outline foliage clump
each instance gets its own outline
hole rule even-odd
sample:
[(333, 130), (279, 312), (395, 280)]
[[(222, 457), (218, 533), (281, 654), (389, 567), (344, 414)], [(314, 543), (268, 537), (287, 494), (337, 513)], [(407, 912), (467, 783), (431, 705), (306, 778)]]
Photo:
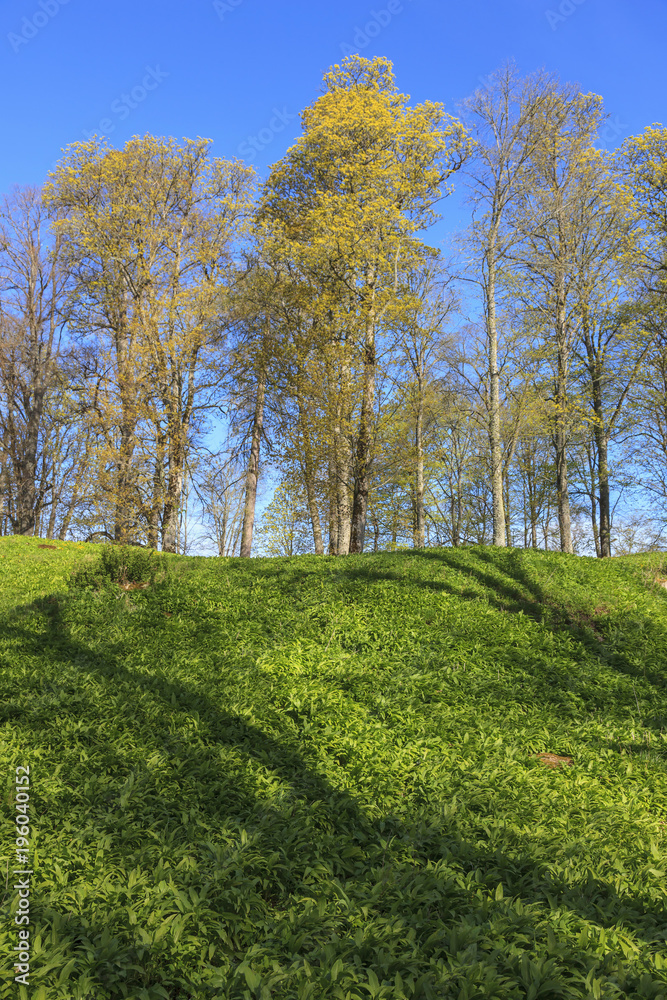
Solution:
[(147, 550), (139, 547), (110, 545), (103, 549), (98, 559), (84, 562), (73, 570), (70, 582), (72, 587), (78, 589), (90, 588), (100, 590), (116, 584), (129, 589), (133, 586), (148, 585), (154, 583), (158, 571), (164, 568), (164, 558), (158, 556), (155, 550)]

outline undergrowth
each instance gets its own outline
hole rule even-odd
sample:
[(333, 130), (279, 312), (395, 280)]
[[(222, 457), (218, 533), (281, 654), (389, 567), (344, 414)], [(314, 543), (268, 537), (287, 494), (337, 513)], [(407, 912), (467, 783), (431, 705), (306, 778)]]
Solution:
[[(185, 1000), (363, 1000), (667, 997), (666, 828), (667, 818), (667, 593), (661, 585), (667, 566), (664, 555), (598, 561), (547, 553), (475, 548), (333, 558), (257, 560), (160, 558), (140, 552), (134, 569), (112, 548), (97, 547), (87, 569), (65, 583), (85, 549), (62, 545), (60, 552), (40, 552), (34, 540), (0, 539), (0, 568), (12, 596), (2, 593), (0, 754), (9, 776), (3, 804), (3, 864), (12, 865), (13, 769), (29, 764), (33, 812), (31, 992), (11, 982), (11, 959), (4, 957), (5, 996), (46, 1000)], [(9, 882), (3, 898), (2, 955), (8, 957), (15, 942), (16, 897)], [(568, 755), (572, 765), (548, 769), (538, 753)], [(118, 583), (148, 583), (118, 599)]]
[(88, 558), (77, 565), (71, 575), (71, 586), (76, 589), (89, 588), (100, 590), (112, 583), (126, 587), (133, 584), (153, 584), (160, 570), (164, 574), (167, 570), (166, 560), (154, 551), (134, 546), (104, 545), (97, 556)]

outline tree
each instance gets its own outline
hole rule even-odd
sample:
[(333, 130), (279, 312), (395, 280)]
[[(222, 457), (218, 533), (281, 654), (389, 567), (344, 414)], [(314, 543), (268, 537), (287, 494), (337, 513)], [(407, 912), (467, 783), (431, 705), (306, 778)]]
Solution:
[(532, 304), (542, 311), (545, 322), (554, 333), (554, 381), (552, 413), (560, 539), (561, 551), (573, 552), (568, 482), (567, 449), (571, 426), (568, 398), (571, 352), (577, 329), (572, 314), (576, 273), (586, 256), (587, 239), (592, 220), (586, 206), (599, 207), (591, 196), (601, 155), (594, 150), (592, 143), (602, 117), (602, 105), (599, 96), (576, 93), (572, 88), (564, 88), (551, 95), (541, 108), (535, 127), (540, 136), (523, 173), (520, 194), (512, 209), (512, 223), (522, 240), (511, 251), (512, 260), (527, 284), (526, 294)]
[(277, 487), (271, 501), (262, 515), (258, 533), (261, 549), (269, 556), (291, 556), (307, 553), (310, 549), (308, 534), (308, 514), (303, 498), (294, 484), (283, 481)]
[(627, 138), (620, 149), (618, 160), (629, 181), (638, 215), (637, 242), (633, 256), (635, 269), (639, 262), (645, 290), (661, 296), (667, 295), (667, 128), (659, 123), (646, 128), (642, 134)]
[(454, 299), (450, 289), (438, 287), (436, 275), (430, 269), (416, 274), (406, 290), (406, 296), (410, 301), (397, 325), (398, 372), (402, 410), (408, 417), (413, 445), (410, 451), (411, 496), (414, 513), (413, 528), (413, 546), (422, 549), (425, 543), (425, 434), (427, 421), (433, 420), (433, 409), (438, 395), (437, 376), (446, 364), (445, 354), (448, 344), (445, 339), (444, 327), (454, 308)]
[[(343, 408), (351, 369), (348, 347), (359, 347), (362, 373), (359, 416), (352, 458), (353, 492), (349, 552), (363, 551), (371, 468), (378, 330), (388, 315), (396, 316), (401, 307), (399, 278), (419, 268), (434, 254), (416, 235), (435, 220), (434, 204), (446, 193), (446, 180), (460, 167), (470, 147), (464, 127), (444, 112), (443, 106), (430, 102), (410, 108), (404, 95), (397, 93), (390, 61), (380, 58), (369, 60), (353, 55), (324, 75), (325, 94), (302, 113), (303, 135), (271, 173), (262, 195), (259, 217), (265, 228), (264, 248), (274, 260), (287, 259), (320, 291), (314, 307), (317, 324), (328, 328), (343, 348), (340, 386)], [(339, 455), (338, 479), (343, 482), (345, 460)], [(336, 435), (339, 449), (342, 445), (343, 431), (339, 423)]]
[(507, 263), (507, 251), (518, 235), (506, 222), (507, 210), (520, 191), (520, 184), (539, 143), (543, 140), (543, 109), (556, 87), (553, 79), (540, 73), (520, 80), (513, 65), (508, 65), (488, 79), (487, 84), (463, 104), (475, 138), (474, 155), (467, 170), (472, 191), (473, 219), (469, 240), (483, 295), (486, 331), (489, 387), (488, 417), (493, 505), (493, 545), (504, 546), (507, 541), (504, 509), (501, 428), (500, 377), (498, 356), (497, 289)]
[(244, 504), (244, 485), (245, 473), (238, 458), (230, 448), (221, 454), (209, 457), (204, 463), (204, 471), (199, 483), (195, 488), (199, 498), (205, 523), (209, 530), (207, 537), (215, 542), (219, 556), (232, 556), (238, 552), (243, 520)]
[(127, 542), (143, 519), (150, 545), (157, 546), (159, 529), (164, 551), (175, 551), (187, 456), (198, 413), (211, 404), (210, 395), (221, 382), (218, 366), (225, 313), (226, 292), (233, 261), (233, 248), (248, 214), (252, 171), (237, 162), (209, 158), (210, 140), (167, 140), (147, 136), (130, 140), (123, 150), (113, 150), (97, 139), (71, 145), (47, 187), (48, 200), (62, 213), (57, 228), (75, 282), (74, 315), (79, 333), (95, 330), (104, 384), (99, 395), (100, 427), (106, 440), (99, 453), (99, 479), (113, 506), (114, 538)]
[(637, 304), (629, 311), (651, 334), (651, 344), (630, 391), (630, 396), (634, 417), (635, 461), (639, 474), (639, 484), (658, 507), (663, 523), (667, 523), (667, 304), (661, 295), (654, 295)]
[(36, 189), (24, 189), (5, 199), (0, 209), (0, 435), (6, 481), (7, 511), (14, 534), (30, 535), (34, 533), (43, 509), (48, 505), (52, 482), (47, 474), (48, 452), (45, 430), (46, 410), (57, 385), (64, 324), (68, 276), (63, 264), (60, 238), (51, 238), (48, 214)]

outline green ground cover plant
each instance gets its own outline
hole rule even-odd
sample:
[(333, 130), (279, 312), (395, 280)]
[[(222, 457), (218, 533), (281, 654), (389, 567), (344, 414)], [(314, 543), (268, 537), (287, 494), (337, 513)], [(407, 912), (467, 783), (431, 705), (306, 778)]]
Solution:
[[(57, 543), (55, 549), (40, 549), (37, 538), (0, 538), (0, 752), (7, 777), (2, 806), (4, 889), (0, 938), (6, 996), (44, 1000), (210, 1000), (367, 1000), (667, 997), (667, 696), (667, 555), (656, 554), (601, 561), (552, 553), (472, 547), (333, 558), (218, 559), (136, 556), (139, 588), (116, 568), (121, 555), (108, 547)], [(29, 989), (11, 981), (16, 899), (11, 887), (14, 769), (26, 763), (31, 768), (33, 948)], [(572, 758), (563, 767), (545, 767), (540, 752)]]

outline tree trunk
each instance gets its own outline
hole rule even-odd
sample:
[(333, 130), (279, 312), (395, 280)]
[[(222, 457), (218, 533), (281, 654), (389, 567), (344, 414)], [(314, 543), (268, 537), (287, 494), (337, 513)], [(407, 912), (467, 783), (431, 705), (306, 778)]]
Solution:
[(135, 446), (135, 436), (136, 416), (135, 412), (136, 392), (130, 360), (130, 338), (122, 318), (115, 333), (115, 343), (118, 371), (118, 383), (121, 411), (119, 431), (120, 435), (116, 487), (114, 527), (114, 538), (117, 543), (128, 544), (130, 531), (130, 511), (134, 509), (131, 478), (132, 462)]
[(537, 528), (538, 530), (538, 518), (537, 501), (535, 493), (536, 489), (536, 485), (533, 478), (533, 471), (531, 465), (531, 460), (529, 460), (527, 468), (527, 479), (528, 495), (529, 511), (531, 534), (531, 542), (532, 548), (536, 550), (539, 546)]
[(423, 548), (425, 543), (424, 510), (424, 461), (423, 438), (423, 408), (422, 387), (420, 379), (418, 406), (415, 433), (416, 461), (415, 474), (415, 527), (413, 539), (414, 548)]
[(573, 550), (571, 534), (571, 514), (569, 500), (568, 473), (568, 466), (566, 448), (566, 437), (561, 421), (557, 419), (557, 425), (554, 440), (556, 455), (556, 479), (560, 544), (561, 551), (572, 554)]
[(263, 427), (265, 394), (266, 388), (266, 372), (262, 367), (258, 379), (251, 439), (251, 445), (246, 482), (246, 490), (240, 556), (246, 558), (251, 556), (253, 530), (255, 514), (259, 469), (260, 449)]
[(380, 527), (378, 518), (376, 516), (371, 519), (374, 533), (374, 540), (373, 549), (374, 553), (377, 553), (379, 549), (379, 541)]
[(354, 496), (353, 500), (352, 523), (349, 549), (350, 553), (359, 554), (363, 553), (370, 479), (376, 358), (375, 347), (375, 314), (374, 305), (375, 291), (372, 275), (366, 286), (370, 289), (371, 299), (366, 324), (364, 350), (364, 374), (362, 403), (355, 458)]
[(451, 530), (451, 546), (456, 548), (460, 546), (461, 536), (462, 506), (460, 467), (457, 467), (457, 472), (455, 478), (450, 477), (450, 508)]
[(597, 557), (600, 558), (602, 555), (599, 530), (597, 516), (597, 505), (594, 493), (591, 497), (591, 522), (595, 548)]
[(567, 328), (564, 277), (562, 273), (557, 276), (556, 285), (557, 300), (556, 305), (557, 369), (555, 400), (556, 404), (554, 443), (556, 458), (556, 480), (560, 544), (561, 552), (573, 554), (571, 530), (571, 515), (569, 499), (567, 451), (567, 381), (569, 365), (567, 342)]
[(341, 555), (348, 554), (349, 550), (351, 526), (351, 518), (349, 496), (350, 458), (350, 451), (348, 441), (343, 431), (343, 404), (341, 399), (338, 405), (334, 430), (334, 440), (333, 449), (334, 453), (335, 529), (335, 555)]
[[(611, 557), (610, 521), (610, 491), (608, 453), (608, 433), (605, 423), (603, 395), (603, 381), (600, 360), (596, 356), (588, 325), (584, 330), (584, 339), (588, 357), (588, 366), (591, 377), (592, 399), (595, 418), (593, 426), (593, 433), (597, 455), (597, 475), (599, 495), (599, 544), (596, 539), (596, 549), (598, 557), (605, 558)], [(593, 480), (593, 493), (596, 487)]]
[(308, 490), (307, 499), (313, 534), (314, 547), (316, 555), (324, 555), (324, 548), (322, 532), (319, 511), (317, 506), (316, 499), (312, 491)]
[(183, 405), (182, 383), (179, 375), (175, 380), (176, 387), (167, 403), (168, 422), (166, 443), (168, 456), (167, 485), (162, 525), (162, 551), (173, 553), (178, 552), (184, 484), (186, 477), (187, 445), (189, 428), (191, 393), (186, 392), (187, 402)]
[(184, 478), (184, 467), (181, 454), (174, 454), (170, 459), (170, 463), (167, 492), (164, 510), (162, 530), (162, 551), (169, 553), (176, 553), (179, 534), (180, 512), (180, 502), (183, 490)]
[(489, 436), (492, 472), (493, 544), (501, 547), (506, 545), (506, 529), (503, 496), (502, 452), (500, 422), (500, 393), (498, 363), (498, 347), (495, 294), (496, 290), (496, 248), (497, 232), (493, 229), (487, 250), (487, 264), (488, 270), (486, 287), (487, 329), (489, 360), (489, 385), (490, 393)]
[(603, 427), (596, 425), (595, 436), (598, 455), (599, 514), (600, 552), (600, 557), (605, 558), (611, 557), (611, 539), (610, 534), (611, 530), (610, 521), (611, 512), (610, 505), (610, 491), (608, 457), (608, 439)]
[(324, 549), (319, 511), (315, 486), (315, 465), (312, 453), (310, 434), (307, 424), (305, 411), (301, 398), (298, 398), (299, 417), (301, 425), (301, 433), (304, 455), (301, 466), (306, 492), (307, 505), (312, 527), (315, 551), (315, 555), (324, 555)]
[(338, 527), (337, 504), (337, 477), (335, 471), (336, 466), (334, 458), (329, 461), (329, 541), (328, 551), (330, 555), (338, 555)]
[(505, 497), (504, 502), (505, 532), (505, 543), (508, 547), (512, 545), (511, 526), (510, 520), (511, 516), (509, 494), (509, 472), (505, 473), (504, 492)]
[(153, 479), (153, 492), (151, 505), (148, 515), (148, 526), (147, 537), (148, 547), (154, 549), (158, 548), (160, 510), (163, 493), (165, 436), (159, 427), (156, 427), (156, 454), (154, 462)]

